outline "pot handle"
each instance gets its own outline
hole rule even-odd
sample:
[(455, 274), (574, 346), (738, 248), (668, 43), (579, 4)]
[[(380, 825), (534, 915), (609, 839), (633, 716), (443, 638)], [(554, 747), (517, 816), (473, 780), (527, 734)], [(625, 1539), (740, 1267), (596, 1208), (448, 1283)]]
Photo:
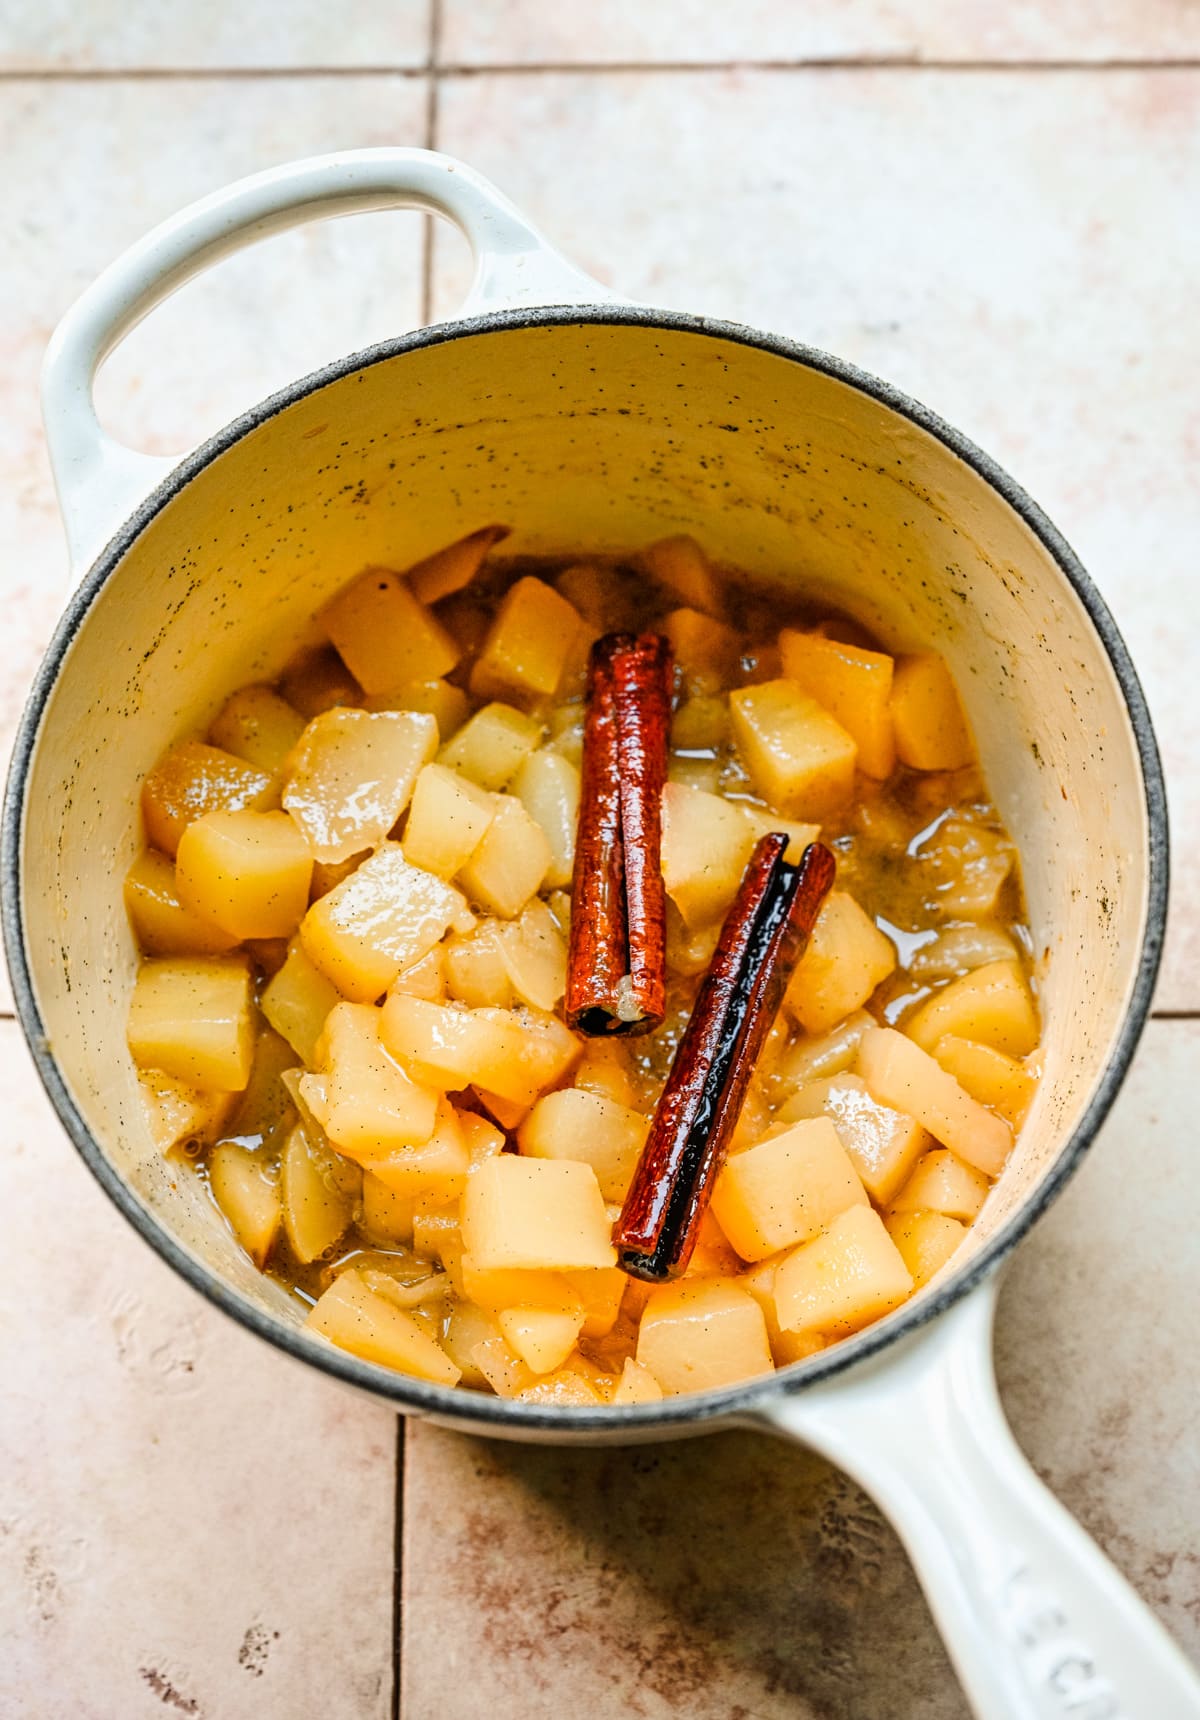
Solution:
[(247, 244), (309, 221), (393, 208), (415, 208), (446, 217), (460, 227), (474, 253), (475, 273), (461, 316), (520, 305), (596, 303), (613, 295), (558, 254), (524, 216), (485, 178), (450, 157), (421, 149), (396, 147), (346, 151), (295, 162), (241, 180), (187, 207), (136, 242), (104, 271), (65, 315), (49, 343), (42, 374), (42, 409), (49, 452), (73, 562), (86, 565), (125, 518), (178, 461), (130, 450), (106, 434), (96, 416), (92, 390), (96, 371), (122, 338), (154, 307), (202, 269)]
[(888, 1514), (906, 1546), (978, 1720), (1185, 1720), (1200, 1715), (1200, 1677), (1141, 1599), (1038, 1477), (1012, 1436), (999, 1399), (991, 1355), (996, 1286), (994, 1275), (929, 1326), (841, 1376), (765, 1404), (760, 1414), (771, 1430), (811, 1446), (855, 1478)]

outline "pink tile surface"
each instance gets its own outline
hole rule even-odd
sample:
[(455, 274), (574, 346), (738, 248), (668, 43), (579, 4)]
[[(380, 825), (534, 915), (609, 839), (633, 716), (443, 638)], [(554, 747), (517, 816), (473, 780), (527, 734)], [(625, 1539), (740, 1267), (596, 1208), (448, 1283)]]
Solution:
[(806, 0), (805, 5), (756, 0), (738, 6), (714, 5), (705, 0), (614, 1), (603, 6), (547, 6), (536, 0), (443, 0), (439, 57), (442, 64), (609, 64), (640, 61), (678, 63), (789, 60), (839, 60), (858, 57), (898, 60), (1105, 61), (1115, 59), (1157, 60), (1195, 56), (1200, 49), (1200, 17), (1194, 7), (1168, 0), (1024, 0), (1001, 6), (990, 0), (941, 0), (934, 6), (915, 0)]
[[(558, 1720), (559, 1716), (782, 1720), (964, 1720), (968, 1712), (899, 1544), (872, 1504), (838, 1473), (801, 1451), (742, 1433), (634, 1450), (555, 1451), (468, 1439), (421, 1425), (409, 1429), (405, 1488), (403, 1720)], [(1193, 1546), (1200, 1505), (1194, 1370), (1181, 1363), (1194, 1347), (1195, 1236), (1200, 1214), (1190, 1137), (1189, 1082), (1200, 1052), (1200, 1023), (1155, 1022), (1108, 1128), (1074, 1183), (1016, 1255), (1000, 1305), (999, 1354), (1004, 1394), (1018, 1435), (1034, 1462), (1195, 1656), (1200, 1657), (1200, 1565)]]
[[(1196, 187), (1200, 182), (1200, 71), (1014, 74), (878, 71), (490, 76), (448, 81), (441, 92), (438, 143), (491, 175), (572, 258), (629, 297), (747, 321), (834, 351), (899, 384), (975, 437), (1030, 490), (1077, 548), (1123, 628), (1147, 688), (1169, 772), (1175, 838), (1174, 909), (1160, 1008), (1200, 1007), (1200, 758), (1193, 744), (1191, 665), (1200, 629), (1200, 601), (1193, 573), (1200, 523), (1200, 490), (1194, 480), (1200, 404), (1182, 380), (1195, 370)], [(464, 256), (438, 229), (436, 307), (449, 314), (463, 289)]]
[(4, 1356), (4, 1410), (0, 1418), (0, 1713), (26, 1720), (261, 1720), (262, 1716), (354, 1715), (356, 1720), (384, 1720), (390, 1713), (395, 1419), (281, 1357), (213, 1310), (162, 1265), (116, 1214), (62, 1134), (39, 1087), (14, 1023), (0, 1023), (0, 1089), (7, 1126), (0, 1161), (0, 1340)]
[(340, 66), (410, 67), (424, 65), (428, 51), (431, 0), (392, 0), (386, 8), (367, 0), (347, 0), (335, 9), (314, 0), (211, 0), (204, 5), (157, 6), (150, 0), (89, 0), (85, 6), (62, 0), (41, 4), (11, 0), (0, 19), (0, 68), (38, 71), (164, 68), (168, 69), (293, 68)]

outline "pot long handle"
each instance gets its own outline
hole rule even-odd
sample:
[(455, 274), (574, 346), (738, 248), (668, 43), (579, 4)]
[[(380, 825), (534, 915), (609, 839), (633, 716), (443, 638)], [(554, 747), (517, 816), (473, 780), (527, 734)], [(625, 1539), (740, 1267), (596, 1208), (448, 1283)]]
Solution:
[(909, 1553), (978, 1720), (1191, 1720), (1200, 1715), (1200, 1677), (1140, 1598), (1037, 1476), (1015, 1442), (1000, 1404), (991, 1357), (996, 1282), (994, 1276), (929, 1326), (846, 1374), (765, 1406), (770, 1428), (816, 1449), (858, 1480), (891, 1518)]
[(594, 303), (611, 295), (559, 255), (521, 213), (482, 176), (446, 155), (400, 147), (341, 152), (295, 162), (236, 182), (188, 207), (136, 242), (103, 272), (63, 318), (50, 342), (42, 372), (42, 408), (51, 461), (73, 561), (87, 564), (121, 522), (177, 462), (136, 452), (107, 435), (98, 422), (93, 399), (94, 378), (105, 357), (150, 310), (204, 268), (247, 244), (308, 221), (393, 208), (415, 208), (447, 217), (463, 231), (475, 256), (475, 276), (461, 315), (526, 304)]

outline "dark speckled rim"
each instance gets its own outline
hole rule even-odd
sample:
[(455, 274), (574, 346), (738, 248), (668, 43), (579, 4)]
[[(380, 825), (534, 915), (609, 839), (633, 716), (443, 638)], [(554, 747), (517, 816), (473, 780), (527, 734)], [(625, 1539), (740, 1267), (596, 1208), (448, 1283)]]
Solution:
[[(967, 438), (917, 402), (856, 366), (801, 344), (723, 321), (630, 306), (599, 305), (509, 310), (420, 330), (356, 353), (283, 389), (237, 419), (181, 462), (137, 509), (96, 561), (72, 597), (39, 669), (15, 739), (0, 837), (0, 909), (17, 1013), (45, 1088), (76, 1149), (116, 1206), (165, 1261), (214, 1305), (275, 1347), (409, 1413), (427, 1414), (462, 1428), (511, 1437), (637, 1437), (723, 1422), (758, 1420), (768, 1402), (842, 1372), (935, 1318), (992, 1272), (1063, 1188), (1093, 1141), (1122, 1083), (1147, 1018), (1162, 950), (1168, 886), (1168, 828), (1164, 782), (1150, 715), (1126, 646), (1105, 604), (1071, 548), (1041, 510), (1003, 470)], [(920, 427), (981, 477), (1014, 511), (1053, 558), (1089, 615), (1122, 690), (1140, 756), (1148, 823), (1148, 901), (1136, 978), (1113, 1053), (1083, 1115), (1042, 1183), (976, 1257), (927, 1301), (763, 1382), (642, 1407), (556, 1410), (426, 1384), (360, 1360), (284, 1325), (248, 1301), (188, 1253), (124, 1183), (86, 1126), (48, 1045), (31, 978), (22, 907), (22, 836), (29, 769), (47, 703), (74, 635), (118, 563), (147, 525), (191, 479), (263, 422), (332, 382), (410, 351), (509, 330), (573, 325), (628, 326), (716, 338), (760, 350), (839, 380)]]

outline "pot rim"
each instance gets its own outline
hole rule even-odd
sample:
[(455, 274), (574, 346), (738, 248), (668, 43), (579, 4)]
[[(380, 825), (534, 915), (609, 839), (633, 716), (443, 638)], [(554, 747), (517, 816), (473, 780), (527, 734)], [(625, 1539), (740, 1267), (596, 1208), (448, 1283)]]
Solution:
[[(1090, 1147), (1121, 1086), (1147, 1019), (1162, 953), (1167, 904), (1169, 849), (1166, 797), (1160, 757), (1144, 692), (1115, 621), (1074, 551), (1029, 494), (969, 438), (905, 393), (854, 364), (800, 342), (721, 319), (636, 305), (604, 304), (502, 309), (424, 328), (368, 346), (296, 380), (238, 416), (180, 461), (128, 517), (73, 591), (36, 675), (18, 727), (9, 770), (0, 836), (0, 915), (17, 1014), (43, 1085), (76, 1150), (120, 1212), (164, 1261), (211, 1303), (274, 1347), (408, 1413), (427, 1414), (484, 1433), (641, 1435), (703, 1423), (756, 1419), (767, 1402), (828, 1379), (909, 1336), (966, 1295), (1006, 1257), (1061, 1191)], [(200, 472), (264, 422), (330, 384), (414, 350), (511, 330), (575, 325), (636, 327), (711, 337), (763, 351), (839, 380), (916, 425), (970, 467), (1008, 504), (1049, 553), (1085, 608), (1117, 678), (1137, 744), (1147, 811), (1147, 909), (1134, 983), (1111, 1056), (1076, 1127), (1061, 1145), (1048, 1176), (974, 1258), (925, 1301), (908, 1305), (847, 1340), (763, 1379), (652, 1405), (583, 1409), (542, 1407), (434, 1385), (362, 1360), (289, 1326), (247, 1300), (187, 1250), (132, 1191), (105, 1155), (76, 1106), (49, 1043), (34, 992), (25, 941), (22, 907), (22, 843), (26, 787), (45, 709), (74, 636), (113, 571), (151, 520)]]

